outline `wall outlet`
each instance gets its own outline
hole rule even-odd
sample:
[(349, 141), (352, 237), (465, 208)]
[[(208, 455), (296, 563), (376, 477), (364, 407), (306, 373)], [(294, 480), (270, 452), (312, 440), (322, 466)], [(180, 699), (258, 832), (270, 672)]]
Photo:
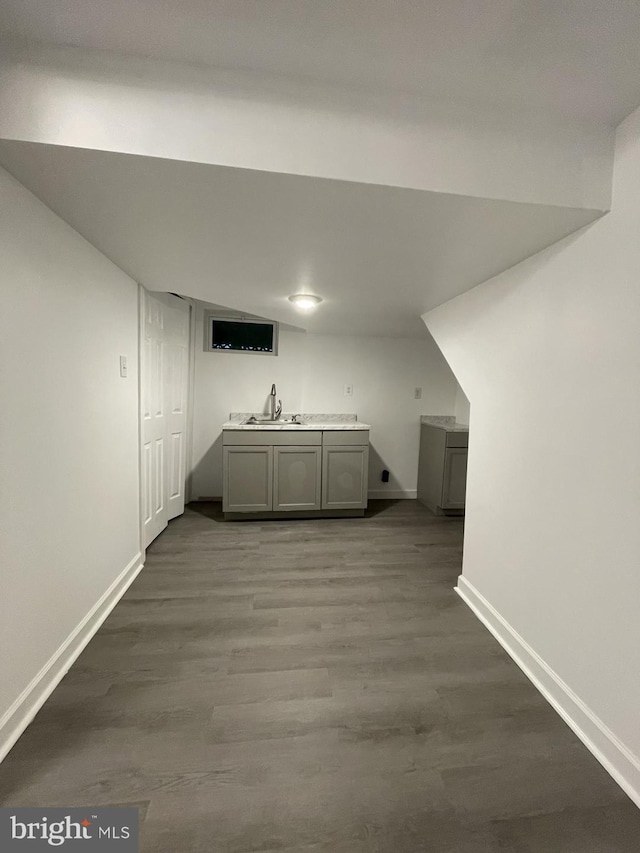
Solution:
[(418, 400), (422, 399), (422, 389), (421, 387), (417, 387), (415, 388), (414, 389), (414, 399)]
[(120, 375), (123, 379), (127, 377), (127, 360), (126, 356), (120, 356)]
[(353, 396), (353, 385), (351, 384), (345, 384), (344, 387), (344, 396)]

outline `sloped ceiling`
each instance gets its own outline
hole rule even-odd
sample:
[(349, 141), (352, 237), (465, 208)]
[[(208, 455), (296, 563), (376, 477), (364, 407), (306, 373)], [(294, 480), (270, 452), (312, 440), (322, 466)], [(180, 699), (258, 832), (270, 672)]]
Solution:
[[(175, 292), (322, 333), (411, 337), (425, 335), (421, 314), (496, 274), (599, 217), (597, 211), (501, 201), (166, 160), (56, 146), (2, 140), (0, 144), (0, 164), (123, 270), (150, 289)], [(313, 315), (303, 315), (286, 298), (296, 292), (314, 292), (325, 300)]]

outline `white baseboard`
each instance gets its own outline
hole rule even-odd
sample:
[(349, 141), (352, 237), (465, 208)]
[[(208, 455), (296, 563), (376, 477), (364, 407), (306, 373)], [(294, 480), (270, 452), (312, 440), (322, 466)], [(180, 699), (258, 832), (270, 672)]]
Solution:
[(138, 553), (86, 615), (32, 680), (0, 719), (0, 762), (3, 760), (72, 665), (126, 591), (143, 567), (142, 555)]
[(417, 490), (402, 490), (398, 489), (394, 490), (388, 489), (390, 490), (379, 489), (381, 490), (368, 490), (368, 497), (370, 500), (383, 499), (393, 500), (400, 499), (417, 499)]
[(456, 591), (485, 625), (521, 669), (602, 765), (635, 803), (640, 807), (640, 761), (588, 707), (534, 650), (524, 640), (467, 579), (460, 575)]

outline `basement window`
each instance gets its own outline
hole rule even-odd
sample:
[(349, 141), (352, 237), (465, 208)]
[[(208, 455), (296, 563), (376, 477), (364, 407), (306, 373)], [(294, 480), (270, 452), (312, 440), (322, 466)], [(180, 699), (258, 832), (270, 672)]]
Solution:
[(207, 315), (205, 322), (205, 350), (213, 352), (235, 352), (277, 356), (278, 338), (278, 322), (260, 319), (247, 319), (243, 317), (225, 317), (214, 315)]

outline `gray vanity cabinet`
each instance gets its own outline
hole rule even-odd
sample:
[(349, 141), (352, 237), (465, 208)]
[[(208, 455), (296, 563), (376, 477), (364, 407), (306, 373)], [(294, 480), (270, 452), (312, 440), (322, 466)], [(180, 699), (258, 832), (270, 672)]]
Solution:
[(256, 517), (285, 517), (290, 514), (306, 517), (364, 515), (368, 497), (369, 430), (261, 430), (223, 430), (223, 511), (228, 518), (238, 518), (252, 514)]
[(437, 514), (448, 512), (462, 513), (465, 507), (465, 501), (468, 443), (468, 432), (448, 430), (444, 427), (435, 426), (422, 423), (421, 430), (417, 492), (418, 500)]
[(318, 446), (275, 446), (274, 451), (274, 476), (273, 511), (316, 510), (321, 509), (321, 470), (322, 448)]
[(273, 447), (264, 445), (223, 446), (223, 507), (225, 512), (258, 512), (271, 511), (273, 507)]

